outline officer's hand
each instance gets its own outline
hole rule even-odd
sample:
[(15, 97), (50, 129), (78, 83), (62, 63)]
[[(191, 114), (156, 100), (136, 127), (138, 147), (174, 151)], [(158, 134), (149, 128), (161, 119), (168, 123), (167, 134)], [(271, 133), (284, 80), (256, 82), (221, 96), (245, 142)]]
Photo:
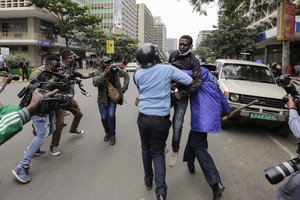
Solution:
[(288, 96), (288, 100), (287, 105), (289, 109), (293, 108), (296, 109), (296, 107), (292, 97), (289, 93)]

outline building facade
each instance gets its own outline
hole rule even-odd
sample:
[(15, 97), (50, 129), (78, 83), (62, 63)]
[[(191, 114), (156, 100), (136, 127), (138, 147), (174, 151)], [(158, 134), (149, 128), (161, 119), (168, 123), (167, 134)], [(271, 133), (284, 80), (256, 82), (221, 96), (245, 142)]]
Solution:
[(287, 66), (290, 65), (294, 66), (300, 64), (300, 57), (299, 53), (300, 47), (300, 13), (295, 13), (291, 15), (296, 20), (292, 23), (296, 23), (291, 27), (295, 27), (292, 31), (294, 36), (292, 39), (286, 38), (281, 38), (280, 35), (282, 30), (287, 28), (286, 19), (283, 19), (285, 14), (287, 16), (287, 11), (283, 10), (284, 7), (293, 5), (300, 1), (294, 1), (286, 2), (282, 0), (276, 0), (270, 1), (269, 7), (265, 10), (261, 12), (257, 12), (253, 9), (255, 6), (253, 0), (250, 3), (250, 10), (247, 15), (251, 21), (251, 25), (247, 28), (256, 28), (257, 26), (261, 26), (265, 27), (265, 31), (260, 34), (256, 37), (256, 44), (257, 48), (253, 54), (253, 60), (260, 60), (267, 64), (271, 64), (275, 62), (281, 62), (283, 67), (283, 73), (287, 73)]
[(198, 35), (196, 39), (196, 46), (200, 45), (203, 40), (207, 38), (207, 36), (211, 34), (212, 30), (200, 30)]
[(164, 23), (162, 23), (162, 21), (161, 17), (154, 17), (154, 21), (153, 36), (153, 43), (158, 46), (159, 49), (164, 52), (166, 51), (166, 40), (167, 32), (166, 27)]
[(138, 35), (139, 45), (140, 45), (144, 43), (153, 43), (153, 34), (154, 20), (152, 14), (145, 4), (137, 4), (138, 14)]

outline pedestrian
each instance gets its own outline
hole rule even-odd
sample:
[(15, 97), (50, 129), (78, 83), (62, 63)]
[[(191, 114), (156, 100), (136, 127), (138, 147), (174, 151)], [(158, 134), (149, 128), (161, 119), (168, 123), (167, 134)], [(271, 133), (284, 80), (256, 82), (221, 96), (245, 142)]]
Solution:
[[(185, 149), (183, 162), (187, 162), (188, 170), (193, 174), (195, 170), (194, 161), (196, 157), (204, 174), (205, 179), (212, 188), (213, 194), (213, 200), (218, 200), (220, 199), (225, 188), (222, 184), (220, 176), (213, 160), (207, 150), (208, 149), (207, 134), (210, 133), (217, 133), (221, 132), (221, 127), (222, 113), (229, 114), (231, 109), (225, 97), (220, 89), (216, 77), (210, 72), (210, 68), (201, 67), (202, 81), (202, 87), (196, 92), (190, 94), (191, 128)], [(193, 76), (193, 73), (190, 69), (187, 73)]]
[[(136, 57), (137, 60), (142, 67), (134, 73), (134, 81), (138, 89), (139, 95), (139, 101), (138, 106), (139, 112), (137, 122), (141, 139), (142, 155), (144, 170), (144, 181), (147, 190), (152, 190), (153, 177), (155, 179), (156, 189), (155, 189), (157, 200), (165, 200), (167, 195), (167, 185), (165, 180), (166, 172), (164, 148), (165, 148), (170, 126), (171, 126), (170, 115), (170, 111), (171, 101), (170, 97), (171, 85), (171, 81), (177, 81), (184, 85), (188, 85), (192, 83), (192, 78), (175, 67), (168, 63), (160, 63), (161, 59), (159, 50), (153, 44), (147, 43), (141, 45), (137, 52)], [(172, 88), (173, 92), (177, 93), (177, 88)], [(154, 171), (152, 165), (152, 161), (154, 166)]]
[(178, 93), (172, 93), (172, 103), (171, 105), (174, 109), (174, 113), (172, 121), (173, 125), (172, 150), (173, 151), (170, 157), (169, 164), (170, 167), (174, 167), (177, 161), (180, 144), (181, 137), (184, 120), (184, 118), (188, 104), (189, 94), (196, 91), (200, 89), (201, 85), (201, 76), (200, 63), (198, 58), (192, 53), (193, 41), (192, 37), (188, 35), (184, 35), (180, 37), (179, 42), (178, 50), (174, 51), (169, 58), (169, 62), (176, 67), (181, 70), (192, 70), (194, 75), (193, 78), (194, 82), (191, 86), (178, 85)]
[[(19, 163), (17, 167), (12, 171), (13, 175), (17, 178), (17, 180), (23, 183), (27, 183), (31, 181), (29, 173), (29, 166), (34, 155), (40, 155), (44, 153), (44, 152), (40, 150), (41, 145), (42, 145), (50, 133), (54, 132), (56, 128), (56, 118), (55, 111), (51, 111), (49, 114), (43, 113), (38, 113), (32, 116), (32, 120), (36, 134), (30, 145), (26, 148), (23, 159)], [(31, 80), (36, 79), (40, 82), (47, 82), (51, 79), (57, 79), (52, 76), (45, 75), (41, 73), (47, 69), (55, 68), (59, 68), (60, 64), (59, 63), (59, 58), (54, 56), (48, 56), (46, 65), (40, 67), (31, 74), (30, 78)]]
[(22, 69), (22, 80), (24, 81), (26, 75), (26, 79), (28, 82), (29, 78), (29, 70), (28, 72), (29, 62), (25, 59), (27, 58), (23, 58), (22, 60), (18, 65), (18, 67)]
[[(95, 74), (93, 78), (93, 85), (98, 88), (98, 96), (97, 101), (102, 123), (105, 133), (104, 141), (107, 142), (109, 141), (110, 145), (115, 145), (116, 141), (116, 112), (117, 104), (122, 105), (124, 99), (123, 95), (128, 88), (130, 78), (128, 73), (124, 70), (118, 68), (114, 68), (111, 66), (112, 62), (111, 58), (107, 57), (108, 56), (103, 56), (100, 60), (100, 66)], [(108, 83), (110, 83), (117, 89), (120, 96), (119, 101), (115, 102), (108, 94)], [(121, 84), (120, 78), (124, 78), (123, 87)]]

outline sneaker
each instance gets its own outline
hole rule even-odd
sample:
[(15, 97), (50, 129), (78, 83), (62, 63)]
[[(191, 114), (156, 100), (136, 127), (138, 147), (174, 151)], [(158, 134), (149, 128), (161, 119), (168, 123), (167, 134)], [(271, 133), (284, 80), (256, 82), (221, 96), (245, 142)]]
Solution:
[(116, 139), (114, 135), (113, 134), (110, 138), (110, 145), (115, 145), (116, 143)]
[(220, 200), (222, 196), (223, 191), (224, 193), (225, 187), (220, 183), (216, 183), (218, 184), (214, 184), (212, 187), (213, 195), (213, 200)]
[(104, 140), (106, 142), (108, 142), (110, 140), (110, 136), (109, 135), (105, 135)]
[(31, 181), (31, 179), (29, 173), (29, 167), (27, 168), (19, 167), (17, 167), (12, 171), (13, 175), (17, 178), (17, 180), (23, 183), (27, 183)]
[(57, 146), (54, 146), (50, 148), (50, 151), (51, 155), (56, 156), (58, 156), (62, 153), (58, 150)]
[(175, 166), (177, 162), (178, 152), (173, 152), (170, 157), (169, 163), (169, 167), (171, 167), (171, 168)]
[(160, 194), (157, 198), (157, 200), (166, 200), (166, 197), (165, 197), (161, 195)]
[(84, 132), (84, 130), (78, 130), (80, 131), (76, 130), (74, 131), (70, 131), (70, 133), (79, 134), (77, 135), (82, 135)]
[(39, 156), (45, 154), (46, 151), (44, 151), (39, 149), (35, 152), (34, 156)]

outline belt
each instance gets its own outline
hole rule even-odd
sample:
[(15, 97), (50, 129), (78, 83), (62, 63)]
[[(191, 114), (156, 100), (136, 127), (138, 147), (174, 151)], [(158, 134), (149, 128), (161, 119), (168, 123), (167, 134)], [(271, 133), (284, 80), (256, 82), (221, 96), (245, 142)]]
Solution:
[(164, 116), (153, 115), (149, 115), (139, 112), (139, 116), (143, 117), (152, 118), (165, 119), (169, 119), (170, 115)]

